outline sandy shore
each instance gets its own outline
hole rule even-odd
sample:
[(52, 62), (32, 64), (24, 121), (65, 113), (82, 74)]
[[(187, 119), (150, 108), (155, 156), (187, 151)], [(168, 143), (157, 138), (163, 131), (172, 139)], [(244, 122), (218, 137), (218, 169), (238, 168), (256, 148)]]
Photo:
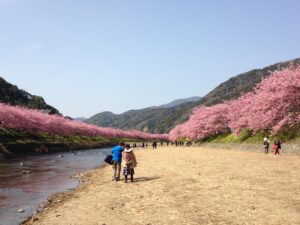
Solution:
[(116, 225), (120, 224), (133, 225), (141, 224), (150, 225), (217, 224), (238, 224), (277, 225), (300, 224), (300, 157), (283, 155), (277, 156), (254, 152), (236, 151), (195, 147), (163, 147), (156, 150), (135, 150), (139, 166), (136, 169), (136, 179), (134, 183), (111, 182), (112, 168), (108, 166), (91, 172), (85, 176), (83, 184), (73, 192), (56, 195), (48, 206), (39, 214), (25, 224), (78, 225)]

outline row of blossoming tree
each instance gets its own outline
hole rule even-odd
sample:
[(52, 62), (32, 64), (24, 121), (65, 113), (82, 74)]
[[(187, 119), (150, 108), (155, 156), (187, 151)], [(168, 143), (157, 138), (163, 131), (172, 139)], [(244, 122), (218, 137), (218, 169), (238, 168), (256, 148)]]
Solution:
[(63, 117), (55, 115), (51, 115), (45, 114), (39, 111), (17, 106), (12, 106), (5, 104), (0, 103), (0, 128), (5, 128), (29, 132), (30, 133), (36, 133), (40, 132), (64, 136), (84, 135), (85, 136), (100, 136), (109, 137), (128, 138), (151, 139), (155, 139), (168, 140), (168, 134), (153, 134), (145, 133), (140, 131), (134, 130), (125, 131), (116, 129), (108, 128), (104, 128), (89, 124), (73, 120), (66, 119)]
[(223, 133), (230, 133), (237, 134), (246, 128), (254, 132), (263, 131), (267, 131), (275, 134), (283, 128), (291, 128), (300, 123), (300, 67), (296, 67), (274, 72), (257, 85), (253, 92), (248, 93), (235, 100), (227, 101), (223, 103), (208, 107), (204, 106), (195, 109), (188, 121), (175, 127), (169, 134), (170, 138), (173, 140), (184, 137), (189, 138), (193, 140), (197, 140)]

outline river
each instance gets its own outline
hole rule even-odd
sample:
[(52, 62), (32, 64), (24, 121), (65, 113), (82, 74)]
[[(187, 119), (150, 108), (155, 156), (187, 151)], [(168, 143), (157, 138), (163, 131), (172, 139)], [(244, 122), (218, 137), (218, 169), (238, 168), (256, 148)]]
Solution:
[(110, 152), (111, 148), (106, 148), (102, 149), (85, 150), (73, 152), (67, 152), (51, 154), (25, 156), (17, 158), (7, 159), (0, 159), (0, 225), (17, 225), (31, 215), (37, 212), (46, 202), (48, 197), (54, 193), (61, 192), (74, 188), (78, 185), (79, 181), (70, 177), (104, 165), (103, 158)]

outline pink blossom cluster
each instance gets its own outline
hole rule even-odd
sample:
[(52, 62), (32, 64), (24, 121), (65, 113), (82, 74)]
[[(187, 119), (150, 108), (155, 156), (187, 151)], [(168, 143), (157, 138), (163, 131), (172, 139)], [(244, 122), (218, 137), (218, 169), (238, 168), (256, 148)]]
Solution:
[(208, 107), (202, 106), (194, 110), (189, 120), (183, 124), (177, 125), (174, 129), (170, 131), (169, 136), (173, 141), (181, 137), (185, 137), (196, 140), (214, 135), (220, 133), (230, 132), (237, 134), (246, 128), (256, 132), (263, 130), (270, 131), (275, 134), (285, 127), (291, 127), (300, 123), (300, 67), (295, 68), (290, 68), (280, 71), (276, 71), (271, 74), (255, 87), (254, 91), (243, 95), (235, 100), (227, 101), (223, 103)]
[(168, 134), (154, 134), (146, 133), (139, 131), (135, 130), (131, 130), (127, 131), (116, 129), (99, 127), (94, 125), (88, 124), (78, 121), (66, 119), (63, 117), (56, 115), (51, 115), (45, 114), (39, 111), (18, 106), (11, 106), (6, 104), (0, 103), (0, 128), (7, 128), (24, 131), (32, 133), (40, 132), (44, 132), (49, 134), (53, 134), (65, 136), (81, 135), (90, 136), (99, 136), (110, 137), (127, 138), (154, 139), (168, 140)]

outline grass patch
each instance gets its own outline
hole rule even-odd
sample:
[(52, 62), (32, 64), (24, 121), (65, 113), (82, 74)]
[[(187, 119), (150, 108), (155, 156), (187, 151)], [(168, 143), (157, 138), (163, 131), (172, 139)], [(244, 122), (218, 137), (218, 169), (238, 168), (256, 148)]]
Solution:
[(50, 152), (70, 150), (81, 149), (86, 149), (106, 147), (113, 146), (120, 142), (131, 143), (145, 142), (147, 141), (142, 139), (126, 138), (114, 138), (99, 136), (94, 136), (94, 137), (74, 135), (75, 136), (65, 136), (53, 135), (41, 132), (36, 133), (32, 133), (10, 129), (0, 128), (0, 142), (2, 145), (2, 147), (13, 153), (19, 154), (23, 154), (37, 152)]
[(205, 143), (241, 143), (258, 144), (262, 144), (263, 142), (264, 137), (268, 136), (271, 143), (273, 143), (278, 137), (282, 142), (289, 143), (300, 143), (300, 128), (298, 125), (297, 127), (291, 128), (286, 128), (282, 130), (277, 134), (276, 135), (272, 135), (267, 131), (263, 131), (255, 133), (252, 133), (249, 129), (245, 129), (238, 134), (239, 135), (234, 135), (231, 133), (224, 134), (220, 134), (213, 136), (208, 137), (197, 141), (196, 143), (200, 143), (198, 144)]
[(298, 125), (292, 128), (285, 128), (280, 131), (276, 136), (281, 140), (285, 142), (292, 141), (297, 141), (297, 139), (299, 143), (300, 135), (300, 125)]

